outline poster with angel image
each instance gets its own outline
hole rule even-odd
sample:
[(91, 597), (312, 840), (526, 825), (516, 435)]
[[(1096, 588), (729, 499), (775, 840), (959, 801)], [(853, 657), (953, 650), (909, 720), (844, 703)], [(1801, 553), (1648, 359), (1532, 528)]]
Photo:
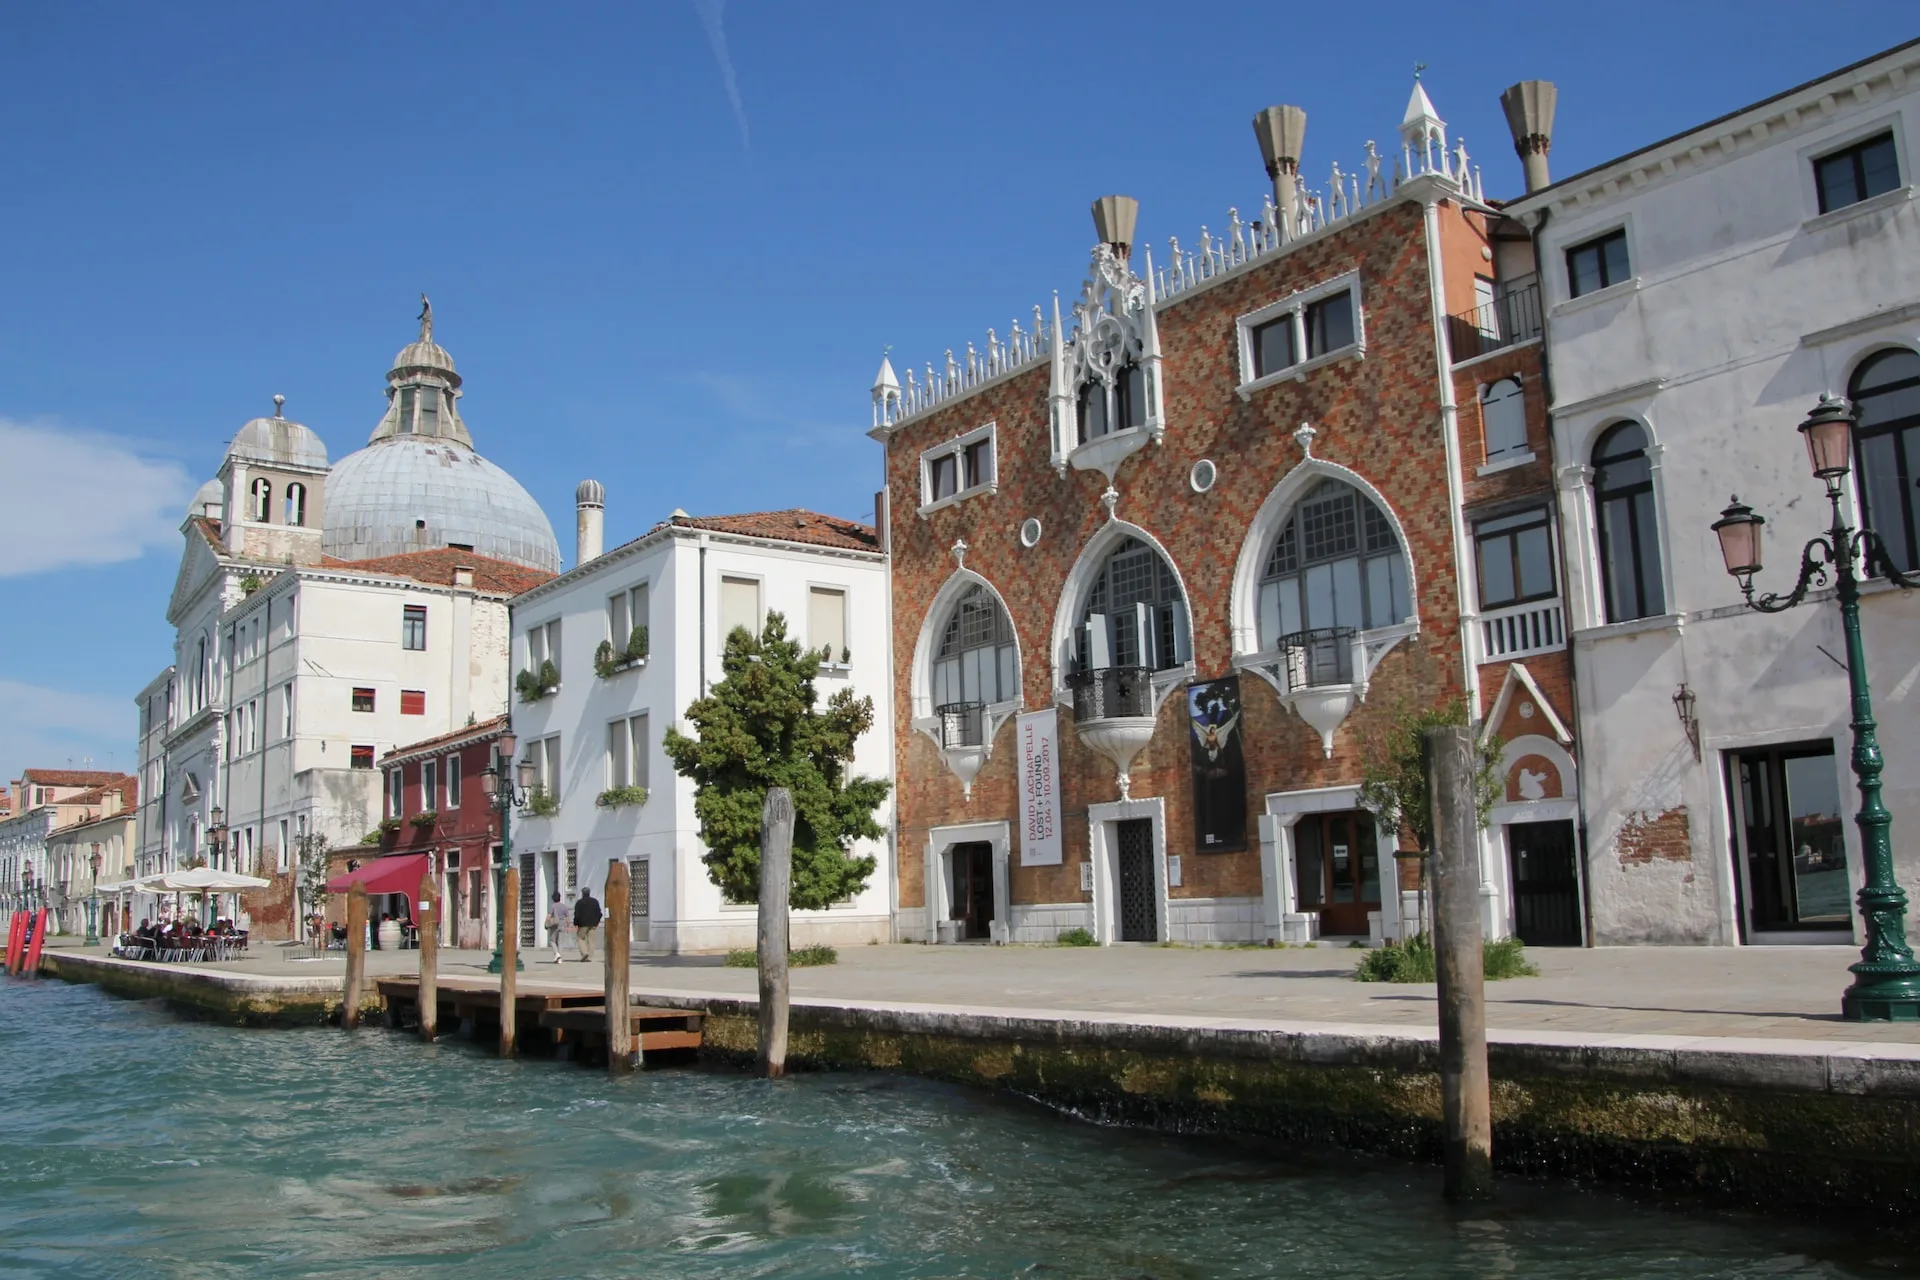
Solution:
[(1237, 675), (1190, 685), (1187, 690), (1196, 852), (1220, 852), (1246, 849), (1246, 784), (1239, 681)]

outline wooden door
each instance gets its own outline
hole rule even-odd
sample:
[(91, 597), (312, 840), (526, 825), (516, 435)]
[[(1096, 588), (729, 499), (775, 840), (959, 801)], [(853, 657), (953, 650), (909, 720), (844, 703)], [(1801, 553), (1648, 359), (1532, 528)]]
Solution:
[(1298, 910), (1319, 912), (1321, 936), (1368, 936), (1370, 913), (1380, 909), (1380, 881), (1377, 843), (1372, 815), (1362, 809), (1304, 816), (1295, 826), (1295, 867)]
[(963, 922), (962, 937), (972, 939), (990, 937), (995, 914), (992, 872), (992, 844), (984, 842), (970, 842), (954, 845), (951, 851), (952, 881), (951, 918)]

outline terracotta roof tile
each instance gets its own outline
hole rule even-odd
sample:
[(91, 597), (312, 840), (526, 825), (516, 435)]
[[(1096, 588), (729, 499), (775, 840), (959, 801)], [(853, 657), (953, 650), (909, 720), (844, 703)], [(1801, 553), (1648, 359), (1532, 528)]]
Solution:
[(395, 747), (381, 757), (382, 761), (396, 757), (430, 750), (440, 744), (501, 731), (507, 728), (509, 716), (501, 715), (422, 740)]
[(30, 768), (23, 771), (22, 781), (36, 783), (43, 786), (84, 787), (95, 788), (117, 783), (131, 776), (115, 771), (81, 770), (63, 770)]
[(384, 557), (350, 561), (325, 556), (322, 567), (410, 578), (423, 584), (453, 586), (455, 569), (462, 568), (472, 569), (476, 590), (505, 594), (518, 594), (551, 580), (556, 575), (456, 548), (437, 548)]
[(868, 524), (798, 508), (776, 511), (710, 516), (674, 516), (668, 523), (678, 526), (749, 536), (872, 552), (881, 550), (876, 530)]

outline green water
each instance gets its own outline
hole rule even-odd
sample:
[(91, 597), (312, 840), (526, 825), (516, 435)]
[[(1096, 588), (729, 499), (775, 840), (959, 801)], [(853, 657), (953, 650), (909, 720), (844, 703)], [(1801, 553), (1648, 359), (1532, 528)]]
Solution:
[(1893, 1247), (1850, 1249), (1840, 1233), (1732, 1215), (1687, 1215), (1598, 1193), (1508, 1184), (1497, 1208), (1458, 1215), (1442, 1208), (1430, 1169), (1097, 1128), (1022, 1102), (888, 1076), (805, 1075), (774, 1084), (730, 1073), (670, 1069), (622, 1079), (548, 1060), (503, 1063), (457, 1040), (430, 1047), (386, 1030), (245, 1031), (179, 1020), (155, 1005), (116, 1001), (88, 987), (0, 980), (0, 1277), (435, 1277), (552, 1280), (574, 1277), (1210, 1277), (1823, 1277), (1906, 1274), (1920, 1258)]

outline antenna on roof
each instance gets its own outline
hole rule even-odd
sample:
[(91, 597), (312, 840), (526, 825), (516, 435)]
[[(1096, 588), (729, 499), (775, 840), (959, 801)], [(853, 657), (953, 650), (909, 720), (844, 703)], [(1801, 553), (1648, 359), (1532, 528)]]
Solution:
[(283, 394), (274, 394), (273, 399), (275, 407), (275, 418), (283, 418), (283, 408), (286, 398)]
[(1428, 64), (1424, 62), (1418, 61), (1414, 64), (1414, 74), (1416, 81), (1419, 80), (1423, 71), (1428, 68)]

